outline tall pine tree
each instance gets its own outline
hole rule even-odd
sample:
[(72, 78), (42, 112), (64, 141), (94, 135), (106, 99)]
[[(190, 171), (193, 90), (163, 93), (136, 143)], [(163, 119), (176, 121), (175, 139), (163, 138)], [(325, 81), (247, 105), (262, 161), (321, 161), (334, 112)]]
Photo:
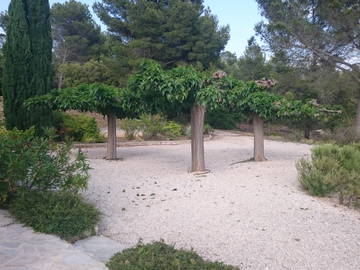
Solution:
[(50, 20), (50, 12), (48, 0), (12, 0), (9, 7), (9, 22), (7, 28), (7, 38), (4, 48), (5, 63), (4, 70), (3, 88), (4, 100), (4, 109), (7, 128), (26, 129), (34, 125), (39, 129), (52, 125), (52, 113), (43, 107), (38, 107), (28, 111), (23, 105), (24, 100), (37, 95), (41, 95), (49, 92), (52, 86), (52, 68), (51, 64), (52, 56), (52, 42)]

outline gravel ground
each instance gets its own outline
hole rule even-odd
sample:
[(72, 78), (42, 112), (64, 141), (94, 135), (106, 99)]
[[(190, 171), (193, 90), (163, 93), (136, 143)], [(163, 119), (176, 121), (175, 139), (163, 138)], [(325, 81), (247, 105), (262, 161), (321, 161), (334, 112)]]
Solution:
[(343, 270), (360, 269), (360, 213), (337, 205), (335, 201), (311, 197), (301, 190), (296, 179), (297, 175), (295, 163), (298, 158), (309, 154), (310, 146), (302, 144), (266, 141), (265, 144), (268, 161), (261, 163), (250, 162), (236, 163), (252, 156), (253, 141), (251, 137), (241, 136), (230, 136), (226, 132), (205, 144), (207, 167), (211, 171), (208, 175), (196, 176), (187, 173), (190, 162), (190, 144), (167, 146), (122, 147), (117, 150), (124, 161), (103, 161), (104, 149), (87, 149), (93, 170), (91, 179), (86, 196), (98, 205), (104, 214), (100, 229), (103, 234), (126, 245), (135, 245), (141, 238), (145, 243), (162, 239), (166, 242), (187, 249), (192, 248), (207, 259), (220, 261), (247, 269), (310, 269)]

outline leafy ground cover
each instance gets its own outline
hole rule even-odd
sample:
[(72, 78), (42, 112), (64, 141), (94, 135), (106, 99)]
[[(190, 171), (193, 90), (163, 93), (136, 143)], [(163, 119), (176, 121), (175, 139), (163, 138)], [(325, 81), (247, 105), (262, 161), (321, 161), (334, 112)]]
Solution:
[(162, 242), (156, 242), (151, 244), (139, 244), (137, 247), (126, 250), (113, 256), (107, 264), (110, 270), (138, 270), (142, 269), (151, 270), (238, 270), (239, 268), (227, 265), (217, 262), (210, 262), (206, 261), (193, 251), (179, 250)]

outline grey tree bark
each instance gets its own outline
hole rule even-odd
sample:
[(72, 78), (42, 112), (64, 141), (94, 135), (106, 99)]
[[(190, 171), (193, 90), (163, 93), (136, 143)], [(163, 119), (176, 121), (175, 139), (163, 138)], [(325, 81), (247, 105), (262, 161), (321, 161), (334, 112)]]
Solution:
[(254, 160), (257, 161), (264, 161), (266, 160), (264, 152), (264, 123), (262, 119), (257, 115), (253, 117), (253, 122), (254, 142)]
[(360, 138), (360, 97), (358, 101), (357, 112), (356, 117), (355, 128), (355, 132), (356, 136)]
[(108, 127), (108, 131), (107, 148), (107, 152), (106, 159), (111, 160), (115, 160), (117, 159), (116, 146), (116, 119), (117, 119), (115, 114), (109, 114), (107, 115)]
[(194, 104), (191, 111), (191, 147), (192, 161), (191, 172), (205, 172), (204, 144), (203, 132), (205, 112), (205, 107), (197, 104)]

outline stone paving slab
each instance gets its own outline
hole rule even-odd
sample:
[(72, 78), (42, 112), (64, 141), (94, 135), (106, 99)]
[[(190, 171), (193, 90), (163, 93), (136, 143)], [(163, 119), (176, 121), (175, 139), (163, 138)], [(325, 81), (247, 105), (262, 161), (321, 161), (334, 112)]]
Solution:
[(104, 236), (93, 236), (76, 242), (74, 245), (76, 248), (90, 254), (98, 260), (105, 263), (115, 254), (119, 252), (121, 252), (128, 247), (117, 242), (111, 239)]
[(25, 227), (20, 224), (16, 224), (6, 211), (0, 209), (0, 269), (3, 270), (107, 270), (107, 267), (101, 262), (97, 260), (89, 254), (54, 236), (34, 232), (32, 229)]

